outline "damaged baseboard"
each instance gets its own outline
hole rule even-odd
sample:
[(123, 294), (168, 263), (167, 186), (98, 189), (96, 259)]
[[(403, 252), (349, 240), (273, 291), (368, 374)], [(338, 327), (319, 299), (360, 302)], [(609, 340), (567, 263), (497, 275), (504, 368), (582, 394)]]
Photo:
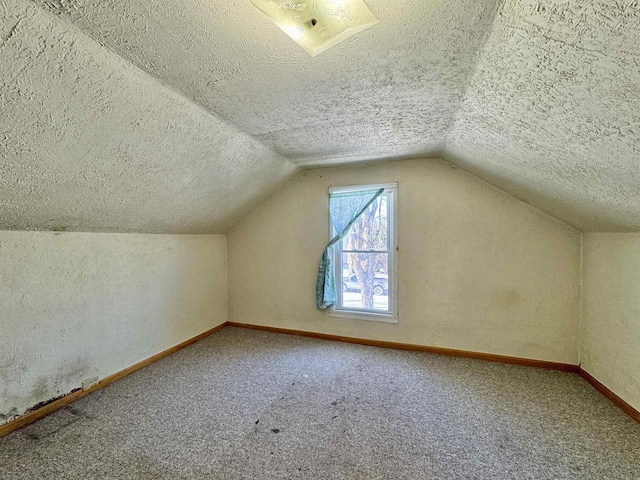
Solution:
[(630, 416), (640, 423), (640, 412), (634, 408), (579, 366), (575, 365), (514, 357), (443, 348), (363, 339), (326, 334), (231, 322), (226, 322), (216, 327), (103, 379), (85, 390), (77, 389), (67, 395), (43, 404), (39, 404), (30, 411), (6, 424), (0, 425), (0, 437), (26, 426), (73, 402), (102, 388), (184, 348), (228, 326), (272, 332), (335, 341), (372, 346), (430, 353), (476, 359), (488, 361), (550, 369), (579, 374), (594, 387)]
[(224, 323), (157, 354), (100, 380), (96, 383), (85, 389), (76, 389), (68, 394), (50, 401), (40, 403), (26, 413), (7, 423), (0, 425), (0, 438), (14, 431), (24, 427), (82, 398), (123, 378), (204, 338), (220, 330), (228, 324)]

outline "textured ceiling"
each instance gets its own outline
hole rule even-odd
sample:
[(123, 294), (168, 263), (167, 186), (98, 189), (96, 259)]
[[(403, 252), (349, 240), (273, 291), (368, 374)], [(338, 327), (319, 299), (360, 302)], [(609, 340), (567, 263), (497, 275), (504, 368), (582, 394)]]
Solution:
[(296, 171), (294, 164), (306, 166), (437, 154), (582, 230), (640, 230), (640, 4), (639, 0), (366, 0), (381, 23), (312, 59), (246, 0), (0, 0), (0, 109), (0, 228), (184, 232), (224, 232)]
[(505, 2), (496, 20), (447, 143), (445, 158), (566, 222), (587, 231), (640, 230), (640, 2), (636, 0), (515, 0)]
[(36, 0), (39, 4), (75, 24), (98, 41), (162, 82), (218, 114), (295, 162), (316, 164), (324, 160), (355, 160), (429, 153), (441, 150), (477, 60), (477, 54), (496, 9), (497, 0), (367, 0), (367, 4), (381, 21), (376, 25), (313, 59), (246, 0)]
[(294, 172), (296, 167), (259, 142), (189, 101), (167, 89), (127, 62), (38, 8), (21, 0), (0, 0), (0, 11), (3, 15), (0, 30), (0, 112), (0, 229), (165, 232), (225, 232)]

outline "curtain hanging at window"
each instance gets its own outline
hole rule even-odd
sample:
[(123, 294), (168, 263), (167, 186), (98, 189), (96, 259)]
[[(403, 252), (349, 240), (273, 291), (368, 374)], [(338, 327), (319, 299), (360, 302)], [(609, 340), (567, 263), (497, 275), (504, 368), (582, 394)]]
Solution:
[(331, 221), (336, 233), (327, 246), (322, 256), (319, 268), (316, 289), (316, 300), (318, 309), (325, 309), (334, 305), (337, 300), (337, 295), (335, 283), (335, 273), (333, 265), (333, 246), (345, 236), (353, 224), (378, 197), (383, 194), (384, 189), (336, 193), (332, 193), (329, 197), (329, 206)]

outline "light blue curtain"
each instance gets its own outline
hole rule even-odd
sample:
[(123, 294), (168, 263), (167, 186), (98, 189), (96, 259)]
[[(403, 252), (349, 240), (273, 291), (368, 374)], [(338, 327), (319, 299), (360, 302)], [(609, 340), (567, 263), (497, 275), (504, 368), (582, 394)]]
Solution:
[(335, 273), (333, 263), (333, 246), (343, 238), (347, 233), (353, 224), (372, 203), (383, 193), (384, 189), (368, 190), (330, 194), (329, 202), (331, 221), (337, 234), (328, 244), (322, 256), (319, 268), (316, 289), (316, 300), (318, 309), (325, 309), (334, 305), (337, 300), (335, 281)]

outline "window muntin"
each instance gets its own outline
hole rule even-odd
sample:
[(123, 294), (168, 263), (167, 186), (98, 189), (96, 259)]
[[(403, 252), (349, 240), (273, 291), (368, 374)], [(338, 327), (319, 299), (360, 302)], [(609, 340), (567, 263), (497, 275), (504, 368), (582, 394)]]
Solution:
[(397, 184), (387, 184), (385, 185), (366, 185), (354, 187), (339, 187), (331, 192), (367, 190), (385, 188), (384, 192), (358, 219), (341, 241), (336, 244), (334, 250), (334, 259), (337, 293), (337, 303), (332, 310), (332, 316), (369, 319), (396, 323), (397, 319), (396, 286), (396, 206)]

